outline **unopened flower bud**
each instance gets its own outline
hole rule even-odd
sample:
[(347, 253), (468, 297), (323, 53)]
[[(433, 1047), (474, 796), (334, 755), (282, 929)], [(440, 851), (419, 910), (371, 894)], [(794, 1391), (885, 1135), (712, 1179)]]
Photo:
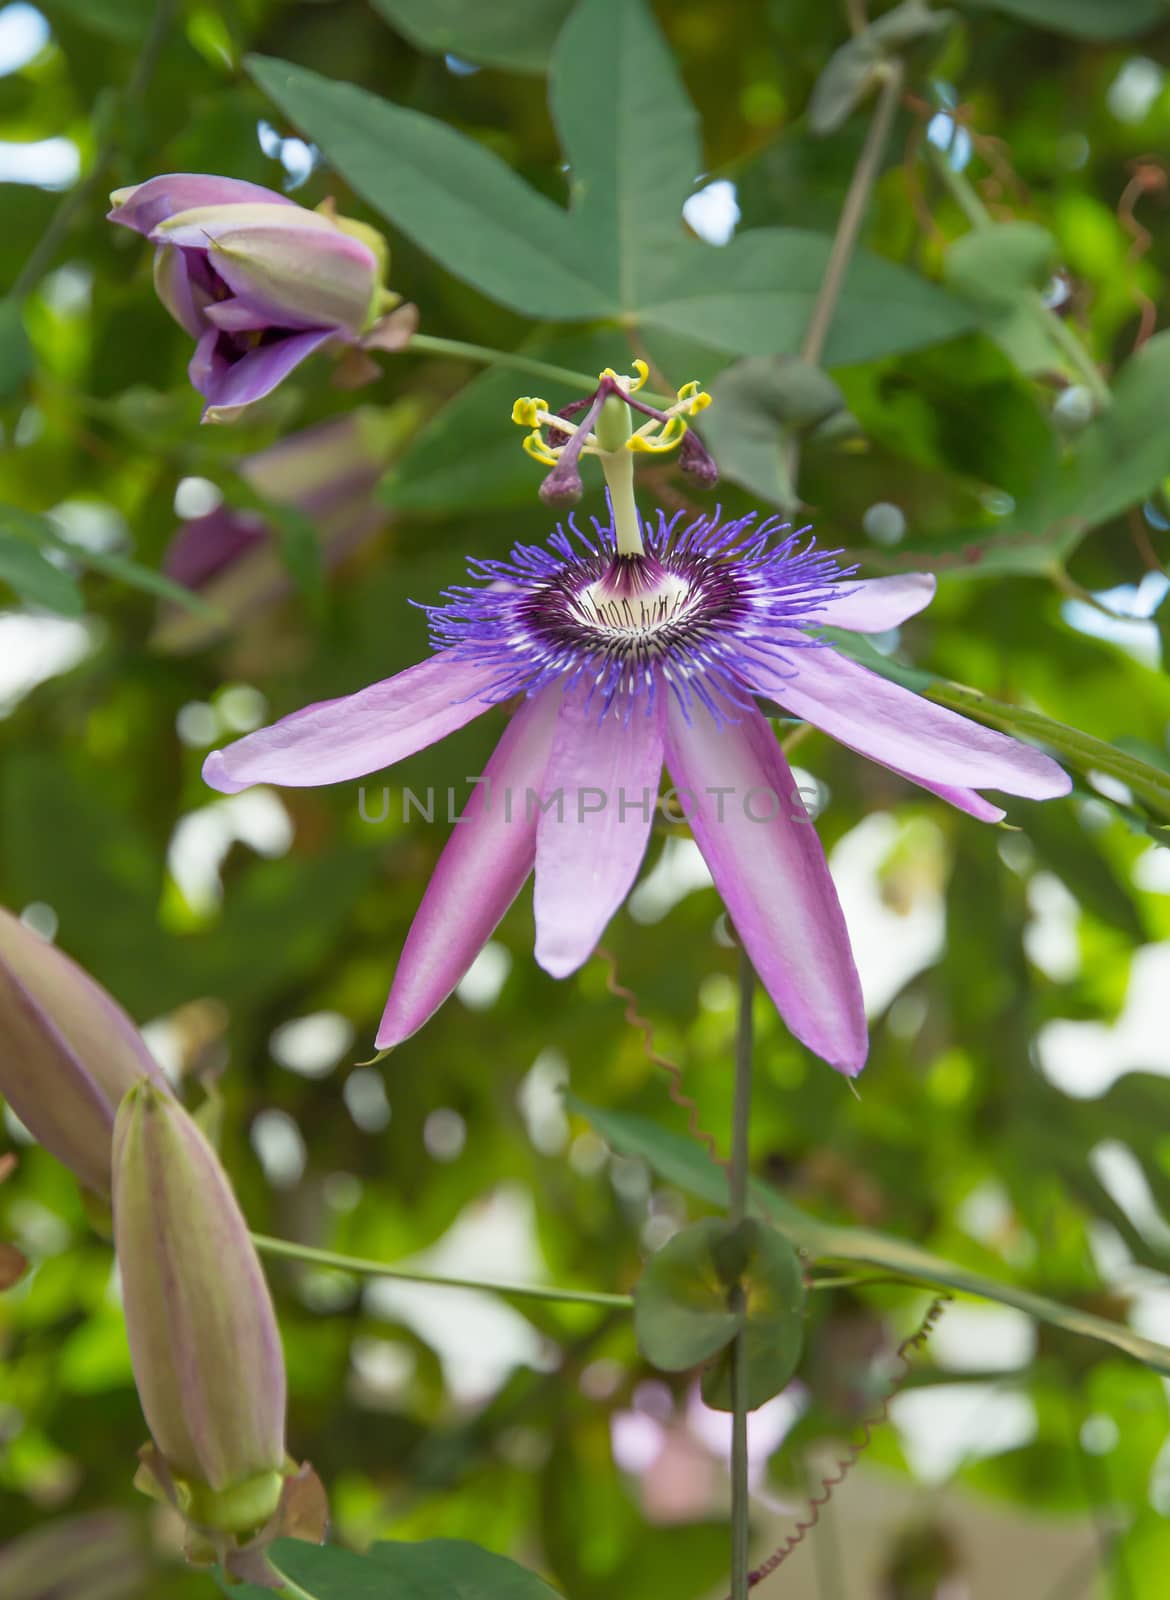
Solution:
[(248, 1535), (269, 1522), (280, 1503), (286, 1468), (285, 1445), (286, 1377), (276, 1317), (260, 1263), (226, 1173), (204, 1135), (177, 1101), (144, 1081), (129, 1092), (118, 1113), (114, 1139), (114, 1233), (133, 1368), (144, 1415), (179, 1508), (194, 1527), (228, 1535)]
[(68, 1167), (85, 1187), (104, 1197), (110, 1190), (111, 1142), (117, 1108), (128, 1089), (145, 1077), (166, 1094), (165, 1079), (130, 1018), (98, 984), (68, 957), (0, 907), (0, 1091), (35, 1138)]
[(130, 1517), (104, 1511), (52, 1522), (6, 1544), (0, 1552), (0, 1594), (7, 1600), (134, 1600), (141, 1595), (149, 1573), (140, 1532)]

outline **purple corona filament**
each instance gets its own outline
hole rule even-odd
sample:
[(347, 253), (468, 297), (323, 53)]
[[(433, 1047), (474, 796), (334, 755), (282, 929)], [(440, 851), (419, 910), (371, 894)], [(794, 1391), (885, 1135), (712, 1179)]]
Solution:
[(820, 552), (806, 530), (791, 532), (778, 516), (759, 521), (755, 512), (728, 522), (703, 517), (685, 526), (682, 511), (668, 519), (660, 511), (655, 521), (642, 521), (645, 556), (618, 556), (612, 527), (594, 518), (592, 538), (570, 517), (543, 546), (516, 546), (507, 560), (470, 560), (469, 572), (479, 583), (444, 590), (444, 605), (427, 606), (432, 646), (498, 669), (486, 697), (503, 701), (521, 693), (530, 699), (548, 684), (562, 679), (567, 689), (583, 683), (597, 715), (653, 713), (658, 694), (669, 689), (686, 717), (696, 697), (717, 720), (737, 720), (736, 709), (751, 705), (751, 686), (762, 664), (787, 677), (797, 673), (792, 653), (822, 643), (805, 633), (848, 588), (840, 584), (855, 568), (841, 569), (833, 552)]

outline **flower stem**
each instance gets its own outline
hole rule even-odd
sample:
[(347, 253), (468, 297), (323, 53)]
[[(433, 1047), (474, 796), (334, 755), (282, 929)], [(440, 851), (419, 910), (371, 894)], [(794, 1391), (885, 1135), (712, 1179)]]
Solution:
[[(1072, 328), (1045, 302), (1038, 290), (1029, 290), (1022, 297), (1023, 302), (1035, 318), (1042, 323), (1052, 342), (1059, 347), (1092, 395), (1099, 409), (1107, 409), (1112, 403), (1112, 394), (1108, 383)], [(948, 151), (928, 142), (926, 146), (931, 163), (958, 206), (974, 229), (984, 229), (995, 225), (994, 219), (971, 182), (964, 173), (952, 166)]]
[(262, 1254), (328, 1267), (355, 1274), (382, 1277), (409, 1282), (495, 1293), (515, 1298), (524, 1298), (552, 1302), (587, 1304), (609, 1308), (631, 1309), (633, 1304), (632, 1296), (531, 1284), (521, 1284), (462, 1277), (451, 1277), (397, 1267), (373, 1260), (345, 1255), (263, 1235), (252, 1234), (252, 1242)]
[[(897, 57), (886, 64), (884, 78), (873, 115), (840, 214), (826, 270), (801, 344), (800, 359), (812, 366), (820, 363), (845, 279), (884, 154), (905, 79), (905, 68)], [(801, 446), (799, 436), (789, 438), (785, 451), (785, 475), (793, 498), (796, 502)]]
[[(741, 944), (739, 964), (739, 994), (735, 1065), (733, 1124), (730, 1170), (730, 1220), (733, 1225), (744, 1221), (747, 1211), (750, 1112), (753, 1044), (752, 1009), (756, 976), (747, 952)], [(732, 1505), (732, 1573), (731, 1600), (746, 1600), (749, 1592), (749, 1563), (746, 1333), (742, 1328), (731, 1348), (730, 1374), (733, 1412), (731, 1473)], [(734, 1297), (735, 1309), (742, 1309), (743, 1289), (738, 1287)]]
[[(597, 388), (597, 374), (588, 375), (515, 352), (502, 351), (476, 344), (424, 334), (414, 334), (410, 340), (408, 350), (471, 361), (491, 366), (497, 366), (564, 385), (578, 392), (591, 392)], [(647, 394), (647, 399), (653, 403), (667, 405), (672, 403), (671, 398)]]

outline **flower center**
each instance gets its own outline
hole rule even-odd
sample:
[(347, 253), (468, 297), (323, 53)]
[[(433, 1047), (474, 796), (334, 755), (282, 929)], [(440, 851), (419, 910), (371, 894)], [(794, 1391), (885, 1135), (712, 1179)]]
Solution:
[(610, 572), (583, 587), (572, 599), (582, 620), (604, 635), (617, 635), (629, 638), (654, 633), (683, 618), (694, 606), (698, 598), (689, 583), (678, 575), (659, 569), (654, 573), (625, 571), (634, 564), (619, 561)]

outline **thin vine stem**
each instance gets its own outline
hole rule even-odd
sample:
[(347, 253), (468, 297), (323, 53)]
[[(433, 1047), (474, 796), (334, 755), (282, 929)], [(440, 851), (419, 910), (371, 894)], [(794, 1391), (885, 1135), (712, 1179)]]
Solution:
[[(753, 1041), (752, 1012), (756, 977), (749, 956), (741, 943), (739, 961), (738, 1019), (736, 1041), (732, 1143), (729, 1167), (730, 1195), (729, 1219), (733, 1225), (741, 1224), (747, 1216)], [(747, 1600), (750, 1585), (747, 1411), (746, 1329), (741, 1328), (732, 1346), (730, 1360), (732, 1407), (732, 1448), (731, 1471), (732, 1509), (732, 1600)], [(737, 1286), (732, 1299), (736, 1309), (743, 1310), (743, 1289)]]
[(370, 1259), (345, 1255), (259, 1234), (251, 1234), (253, 1244), (263, 1254), (366, 1276), (374, 1276), (421, 1284), (494, 1293), (509, 1297), (553, 1302), (587, 1304), (612, 1309), (632, 1309), (632, 1296), (533, 1284), (522, 1284), (465, 1277), (453, 1277), (393, 1266)]
[[(515, 352), (502, 351), (486, 346), (424, 334), (413, 334), (407, 350), (466, 360), (507, 369), (566, 385), (575, 390), (591, 393), (597, 386), (597, 374), (588, 375)], [(647, 400), (654, 405), (668, 405), (674, 403), (674, 398), (643, 391)]]
[[(827, 266), (801, 345), (800, 358), (809, 365), (819, 365), (886, 148), (905, 81), (905, 68), (897, 57), (886, 64), (885, 75), (870, 124), (849, 185), (836, 230)], [(799, 436), (789, 440), (785, 452), (786, 475), (792, 496), (796, 499), (801, 447)]]

